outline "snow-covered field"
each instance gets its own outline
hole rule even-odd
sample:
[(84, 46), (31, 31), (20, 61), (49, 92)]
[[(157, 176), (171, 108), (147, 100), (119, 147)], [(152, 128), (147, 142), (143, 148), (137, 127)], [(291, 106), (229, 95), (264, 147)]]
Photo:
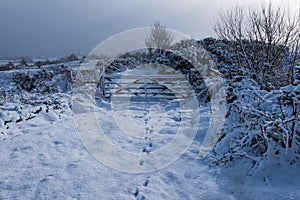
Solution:
[[(213, 153), (204, 158), (199, 158), (199, 151), (208, 128), (210, 117), (210, 109), (209, 105), (201, 107), (198, 131), (191, 145), (181, 157), (164, 168), (151, 172), (133, 174), (119, 171), (107, 166), (95, 159), (84, 145), (77, 130), (72, 107), (71, 96), (67, 79), (65, 74), (50, 66), (50, 70), (55, 77), (55, 81), (50, 82), (48, 89), (40, 86), (45, 82), (30, 82), (39, 88), (20, 88), (13, 77), (25, 77), (20, 75), (16, 76), (20, 71), (14, 71), (0, 72), (0, 90), (1, 94), (0, 109), (0, 172), (0, 199), (160, 199), (230, 199), (234, 200), (245, 199), (300, 199), (300, 168), (299, 163), (292, 165), (280, 165), (275, 162), (264, 166), (250, 176), (248, 173), (252, 168), (251, 160), (246, 158), (227, 165), (213, 165), (215, 159)], [(151, 140), (147, 138), (133, 138), (126, 134), (113, 123), (112, 118), (109, 114), (111, 110), (109, 101), (99, 100), (96, 105), (97, 117), (99, 123), (113, 144), (123, 150), (144, 154), (161, 148), (172, 140), (180, 124), (180, 113), (177, 102), (168, 101), (156, 102), (152, 106), (152, 115), (145, 111), (145, 105), (150, 102), (134, 102), (131, 106), (130, 112), (131, 116), (136, 123), (147, 123), (151, 117), (156, 117), (153, 128), (163, 126), (163, 131)], [(20, 73), (26, 75), (27, 71), (25, 70)], [(39, 81), (48, 81), (46, 77)], [(54, 87), (55, 92), (51, 92)], [(164, 116), (159, 115), (164, 112)]]

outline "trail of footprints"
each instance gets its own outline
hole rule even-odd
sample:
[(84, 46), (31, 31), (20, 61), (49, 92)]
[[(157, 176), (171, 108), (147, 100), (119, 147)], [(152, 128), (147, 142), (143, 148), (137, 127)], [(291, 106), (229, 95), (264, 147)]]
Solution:
[(150, 182), (150, 177), (147, 177), (143, 183), (138, 187), (137, 186), (133, 192), (132, 191), (133, 199), (140, 200), (145, 200), (146, 198), (143, 194), (143, 190), (145, 190), (148, 186)]

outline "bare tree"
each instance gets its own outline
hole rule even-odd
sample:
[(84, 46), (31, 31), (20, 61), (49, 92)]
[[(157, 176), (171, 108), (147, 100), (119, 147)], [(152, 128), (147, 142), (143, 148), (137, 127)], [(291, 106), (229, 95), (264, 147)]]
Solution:
[(245, 16), (243, 7), (239, 5), (238, 5), (231, 10), (230, 10), (224, 13), (220, 13), (219, 18), (215, 23), (213, 26), (213, 28), (217, 35), (222, 39), (230, 40), (235, 41), (241, 41), (245, 36)]
[(152, 50), (154, 49), (158, 49), (160, 52), (164, 49), (168, 49), (171, 45), (172, 43), (175, 39), (173, 35), (167, 30), (165, 25), (163, 25), (158, 21), (153, 24), (153, 27), (149, 36), (145, 39), (145, 43), (147, 47), (149, 50), (150, 54), (152, 54)]
[[(267, 5), (263, 4), (258, 9), (248, 8), (249, 12), (245, 12), (244, 8), (240, 6), (237, 6), (231, 10), (221, 14), (212, 27), (220, 39), (232, 41), (235, 44), (236, 52), (238, 58), (239, 64), (243, 64), (254, 72), (262, 75), (263, 80), (264, 76), (271, 73), (277, 73), (283, 70), (284, 62), (287, 55), (291, 55), (297, 51), (299, 38), (299, 20), (296, 16), (292, 16), (288, 10), (273, 6), (271, 2)], [(293, 77), (288, 81), (293, 82)]]

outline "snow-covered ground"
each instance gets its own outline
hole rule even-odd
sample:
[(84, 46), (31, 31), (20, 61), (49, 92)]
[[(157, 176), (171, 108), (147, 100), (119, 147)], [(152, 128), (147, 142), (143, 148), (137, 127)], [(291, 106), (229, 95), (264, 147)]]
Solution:
[[(300, 199), (300, 168), (299, 163), (284, 166), (270, 162), (250, 177), (248, 173), (252, 168), (251, 160), (246, 158), (227, 165), (213, 165), (215, 159), (213, 153), (205, 158), (199, 158), (199, 150), (208, 127), (210, 116), (210, 106), (200, 108), (200, 120), (197, 134), (187, 151), (177, 160), (164, 168), (152, 172), (135, 174), (118, 171), (103, 164), (93, 157), (83, 143), (77, 130), (73, 111), (71, 107), (71, 96), (65, 83), (65, 74), (51, 68), (54, 75), (63, 74), (56, 77), (56, 81), (51, 82), (49, 90), (55, 89), (54, 93), (49, 93), (40, 86), (41, 82), (28, 81), (40, 88), (29, 88), (34, 92), (25, 92), (23, 88), (18, 87), (18, 82), (11, 81), (19, 71), (0, 72), (1, 83), (0, 88), (2, 101), (0, 101), (0, 172), (0, 199), (196, 199), (230, 199), (234, 200), (245, 199)], [(107, 136), (113, 144), (123, 150), (136, 152), (144, 154), (164, 147), (174, 136), (181, 120), (177, 102), (159, 102), (152, 106), (152, 112), (164, 111), (164, 120), (160, 122), (160, 116), (156, 114), (156, 126), (163, 124), (164, 128), (157, 139), (133, 138), (127, 135), (116, 127), (108, 113), (111, 109), (108, 101), (99, 100), (96, 105), (98, 121), (102, 128), (108, 132)], [(131, 105), (131, 117), (138, 123), (143, 123), (151, 116), (144, 110), (146, 102), (136, 102)], [(47, 92), (42, 95), (36, 92)], [(27, 73), (26, 69), (23, 73)]]
[[(64, 199), (145, 199), (192, 199), (226, 197), (219, 189), (214, 171), (209, 169), (206, 164), (197, 159), (198, 142), (181, 158), (167, 168), (151, 173), (137, 175), (119, 172), (115, 170), (105, 166), (93, 158), (88, 152), (82, 143), (76, 129), (72, 115), (72, 111), (66, 108), (65, 112), (60, 114), (53, 111), (46, 112), (44, 107), (37, 118), (16, 124), (13, 128), (14, 132), (1, 141), (1, 170), (6, 173), (1, 173), (1, 198), (36, 199), (51, 199), (55, 198)], [(11, 116), (18, 111), (13, 107), (9, 113)], [(30, 108), (23, 108), (29, 112)]]
[[(209, 158), (199, 159), (198, 155), (201, 142), (202, 134), (207, 128), (204, 117), (196, 139), (186, 153), (168, 167), (154, 172), (142, 174), (132, 174), (117, 171), (104, 165), (91, 156), (83, 144), (77, 132), (71, 110), (67, 106), (62, 109), (55, 110), (44, 107), (35, 118), (17, 123), (7, 124), (11, 133), (1, 140), (0, 144), (1, 152), (0, 156), (1, 164), (0, 199), (263, 199), (296, 199), (300, 198), (299, 181), (292, 171), (282, 171), (279, 166), (278, 169), (270, 169), (273, 174), (269, 174), (266, 168), (265, 181), (263, 176), (253, 177), (246, 176), (249, 165), (246, 164), (238, 167), (234, 165), (230, 168), (209, 167)], [(29, 114), (35, 111), (36, 107), (30, 106), (23, 106), (23, 111), (19, 110), (20, 104), (10, 104), (1, 107), (1, 115), (10, 115), (13, 119), (17, 119), (21, 112)], [(143, 147), (136, 144), (132, 147)], [(108, 120), (103, 121), (109, 126)], [(112, 139), (119, 139), (112, 136)], [(203, 115), (208, 114), (203, 111)]]

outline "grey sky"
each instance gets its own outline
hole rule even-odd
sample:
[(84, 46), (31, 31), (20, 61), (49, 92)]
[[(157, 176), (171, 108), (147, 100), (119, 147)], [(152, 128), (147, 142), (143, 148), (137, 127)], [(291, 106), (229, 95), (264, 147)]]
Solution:
[[(237, 2), (244, 4), (258, 5), (261, 0), (183, 0), (97, 0), (0, 0), (0, 57), (7, 56), (43, 56), (66, 55), (73, 53), (81, 54), (85, 54), (92, 50), (99, 43), (110, 36), (129, 29), (144, 27), (149, 25), (158, 20), (165, 23), (167, 27), (187, 34), (197, 38), (201, 38), (214, 35), (211, 29), (213, 18), (217, 16), (220, 10), (225, 10)], [(298, 7), (300, 0), (273, 0), (274, 4), (283, 5), (289, 5), (292, 10)]]

